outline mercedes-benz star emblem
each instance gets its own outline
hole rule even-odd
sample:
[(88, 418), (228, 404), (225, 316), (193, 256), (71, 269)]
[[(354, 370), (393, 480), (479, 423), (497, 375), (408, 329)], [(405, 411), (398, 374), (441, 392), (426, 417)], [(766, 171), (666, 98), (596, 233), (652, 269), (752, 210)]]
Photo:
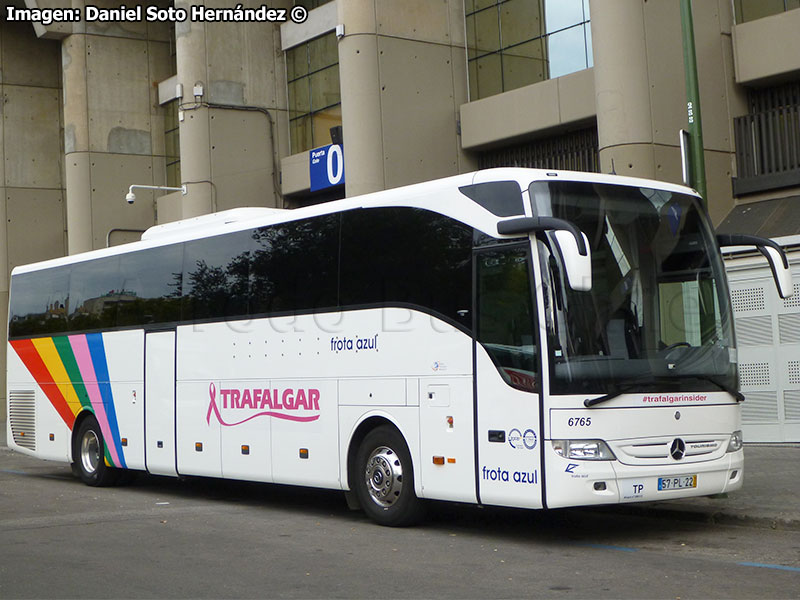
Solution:
[(675, 460), (680, 460), (685, 456), (686, 447), (685, 443), (681, 438), (676, 438), (672, 443), (670, 450), (671, 457)]

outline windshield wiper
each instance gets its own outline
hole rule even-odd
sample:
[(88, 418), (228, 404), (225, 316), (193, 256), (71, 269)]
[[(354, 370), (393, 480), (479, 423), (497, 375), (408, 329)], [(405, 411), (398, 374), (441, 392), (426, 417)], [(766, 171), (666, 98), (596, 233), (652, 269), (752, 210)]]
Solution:
[[(656, 379), (648, 379), (645, 381), (637, 381), (622, 386), (611, 392), (596, 398), (584, 400), (584, 406), (588, 408), (604, 403), (637, 388), (643, 383), (656, 383)], [(729, 387), (710, 376), (697, 374), (685, 375), (684, 377), (696, 379), (714, 384), (721, 390), (730, 394), (735, 398), (737, 402), (744, 402), (745, 398), (742, 393)]]
[(598, 405), (613, 399), (621, 395), (637, 388), (643, 383), (655, 383), (655, 380), (648, 377), (646, 380), (641, 381), (637, 381), (621, 386), (615, 390), (597, 398), (589, 399), (584, 400), (584, 406), (588, 408)]
[(716, 386), (721, 390), (731, 394), (735, 398), (737, 402), (744, 402), (745, 398), (743, 394), (737, 390), (728, 387), (728, 386), (708, 375), (696, 374), (689, 375), (685, 375), (685, 377), (696, 379), (714, 384)]

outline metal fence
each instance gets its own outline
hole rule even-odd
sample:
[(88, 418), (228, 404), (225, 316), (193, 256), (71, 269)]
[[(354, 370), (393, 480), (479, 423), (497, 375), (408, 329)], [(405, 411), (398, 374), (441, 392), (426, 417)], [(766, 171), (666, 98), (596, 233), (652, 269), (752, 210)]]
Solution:
[(552, 137), (528, 142), (520, 145), (482, 152), (479, 159), (479, 168), (506, 167), (523, 167), (591, 172), (599, 172), (598, 134), (595, 127), (589, 128)]
[(734, 129), (736, 150), (737, 176), (733, 182), (734, 194), (738, 195), (789, 186), (800, 185), (800, 82), (787, 85), (751, 91), (749, 99), (749, 114), (734, 119)]

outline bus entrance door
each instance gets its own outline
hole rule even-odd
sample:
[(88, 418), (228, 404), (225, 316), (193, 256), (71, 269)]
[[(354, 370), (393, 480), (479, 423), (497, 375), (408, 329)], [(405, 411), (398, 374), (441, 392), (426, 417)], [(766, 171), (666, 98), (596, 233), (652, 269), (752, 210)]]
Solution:
[(476, 310), (475, 328), (477, 425), (477, 484), (481, 502), (487, 504), (535, 508), (542, 507), (540, 440), (540, 385), (537, 366), (536, 325), (531, 278), (529, 243), (525, 242), (483, 249), (475, 253), (476, 298), (474, 302)]
[(176, 476), (175, 433), (175, 331), (147, 333), (145, 337), (145, 429), (146, 435), (145, 450), (147, 471), (153, 474)]

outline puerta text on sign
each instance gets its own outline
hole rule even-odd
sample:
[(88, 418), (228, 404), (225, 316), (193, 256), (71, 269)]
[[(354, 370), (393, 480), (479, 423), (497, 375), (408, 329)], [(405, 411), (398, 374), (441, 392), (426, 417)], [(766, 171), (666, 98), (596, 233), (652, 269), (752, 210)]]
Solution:
[(345, 183), (345, 175), (343, 153), (342, 145), (336, 144), (332, 144), (327, 146), (314, 149), (309, 152), (310, 191), (316, 191), (343, 184)]

